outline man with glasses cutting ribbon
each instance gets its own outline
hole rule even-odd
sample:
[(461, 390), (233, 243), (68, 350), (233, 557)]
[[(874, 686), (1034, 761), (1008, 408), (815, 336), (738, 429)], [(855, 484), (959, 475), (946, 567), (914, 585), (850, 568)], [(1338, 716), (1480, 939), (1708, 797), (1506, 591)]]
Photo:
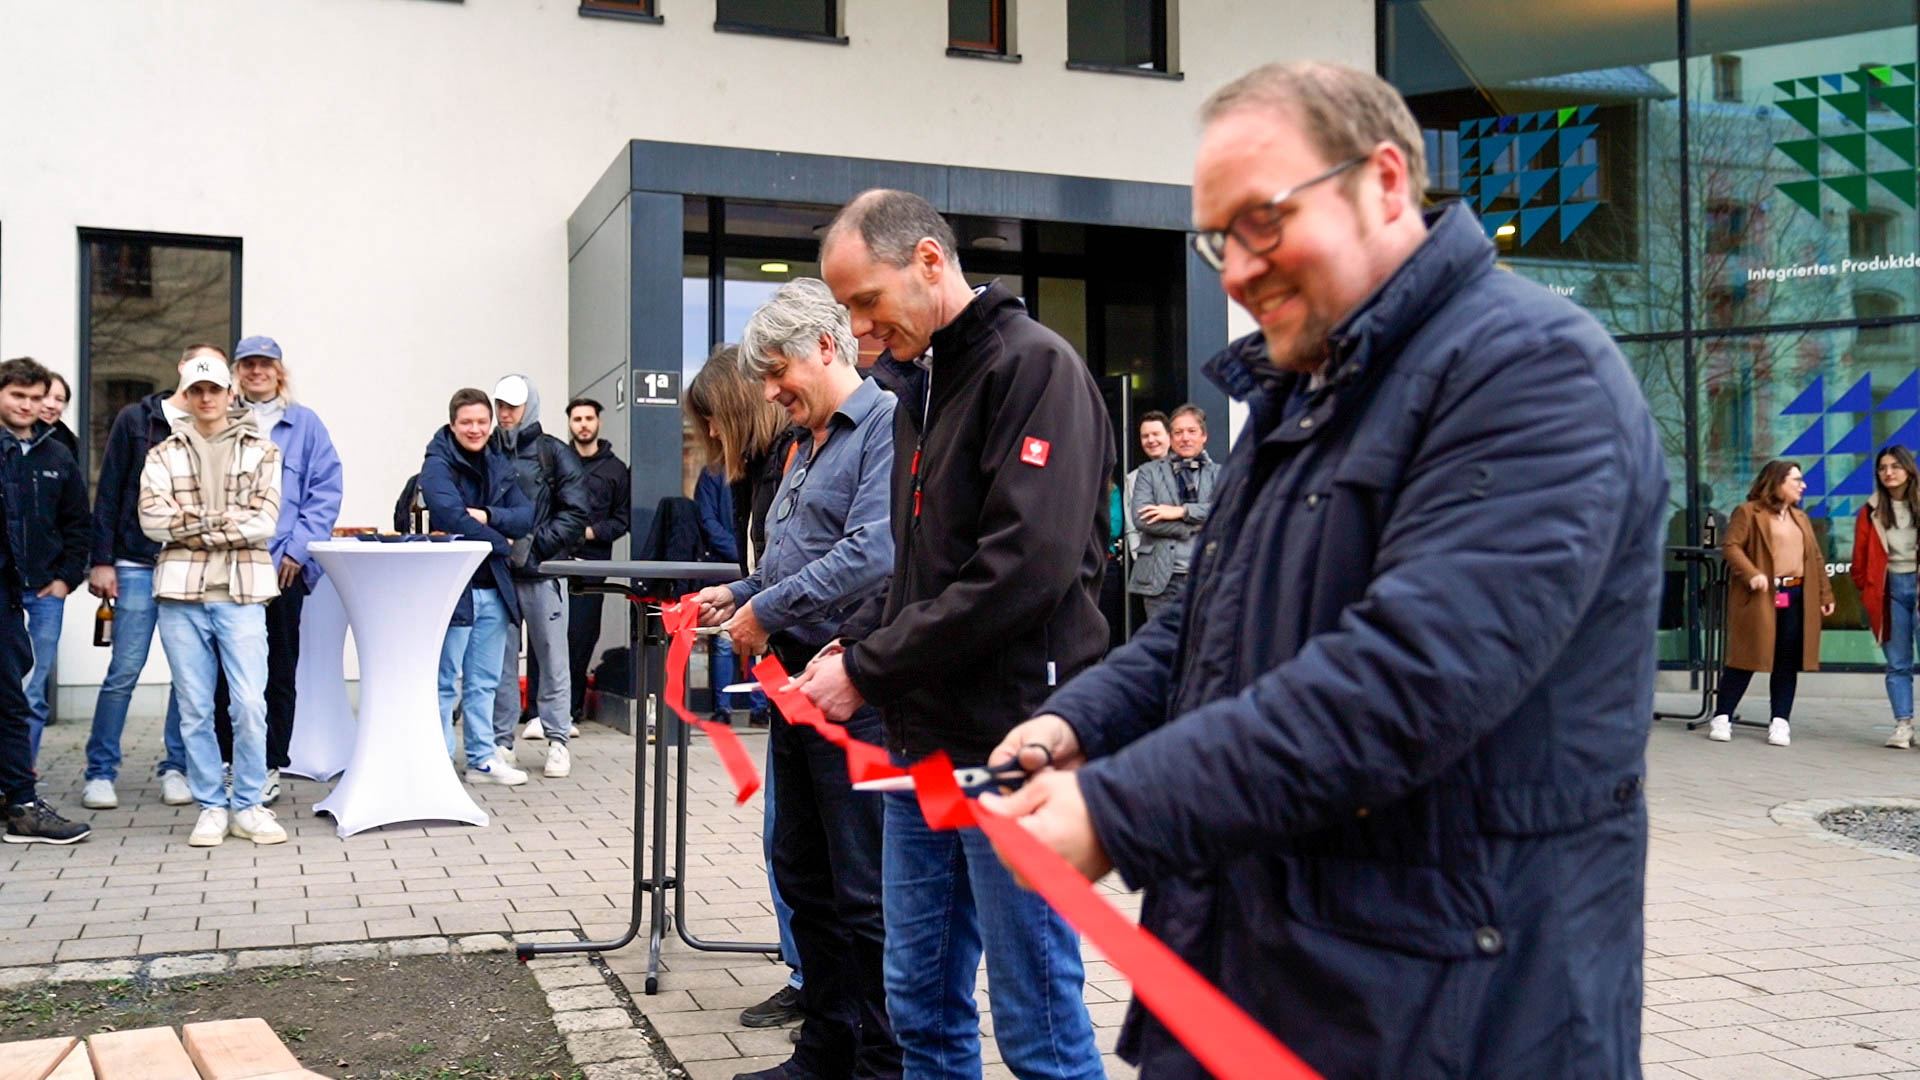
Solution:
[[(892, 569), (894, 552), (889, 510), (895, 395), (860, 374), (848, 313), (818, 279), (802, 278), (783, 284), (747, 322), (739, 348), (740, 366), (807, 434), (773, 498), (764, 556), (748, 579), (699, 592), (702, 624), (722, 626), (742, 657), (772, 651), (790, 671), (802, 670), (858, 605), (877, 593)], [(736, 1080), (842, 1080), (901, 1076), (901, 1055), (888, 1022), (882, 977), (884, 934), (881, 904), (882, 805), (880, 797), (852, 792), (843, 751), (775, 712), (770, 727), (774, 799), (773, 871), (780, 895), (792, 909), (791, 925), (806, 980), (800, 996), (804, 1022), (792, 1059), (768, 1069), (742, 1074)], [(845, 725), (855, 738), (878, 743), (882, 738), (879, 713), (869, 707)]]
[[(1637, 1077), (1647, 822), (1643, 788), (1668, 483), (1657, 432), (1634, 376), (1604, 329), (1573, 303), (1498, 267), (1483, 224), (1459, 202), (1423, 213), (1422, 133), (1398, 93), (1372, 73), (1308, 62), (1257, 69), (1209, 99), (1192, 192), (1197, 250), (1261, 328), (1212, 360), (1206, 373), (1249, 409), (1193, 556), (1187, 595), (1008, 734), (988, 764), (1055, 765), (989, 805), (1010, 814), (1092, 880), (1112, 870), (1146, 893), (1140, 922), (1326, 1077)], [(1135, 1004), (1118, 1046), (1146, 1080), (1204, 1076), (1193, 1056)]]

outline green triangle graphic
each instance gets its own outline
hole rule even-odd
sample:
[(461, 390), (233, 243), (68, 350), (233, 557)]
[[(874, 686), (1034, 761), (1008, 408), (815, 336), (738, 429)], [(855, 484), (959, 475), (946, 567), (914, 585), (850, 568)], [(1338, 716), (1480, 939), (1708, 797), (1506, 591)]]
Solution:
[(1817, 95), (1821, 89), (1821, 83), (1819, 77), (1805, 77), (1799, 80), (1803, 87)]
[(1865, 213), (1869, 208), (1867, 197), (1867, 179), (1863, 174), (1839, 177), (1825, 178), (1823, 182), (1830, 188), (1847, 200), (1854, 208)]
[(1817, 135), (1819, 131), (1818, 123), (1819, 119), (1820, 101), (1817, 97), (1808, 97), (1778, 102), (1780, 108), (1810, 133)]
[(1774, 85), (1789, 98), (1797, 97), (1798, 85), (1798, 81), (1789, 79), (1790, 80), (1777, 81)]
[(1920, 66), (1913, 63), (1899, 64), (1893, 66), (1893, 70), (1905, 76), (1910, 80), (1916, 78), (1916, 71), (1920, 70)]
[(1866, 128), (1866, 116), (1869, 105), (1865, 93), (1857, 91), (1826, 95), (1823, 100), (1860, 128)]
[(1855, 168), (1864, 171), (1866, 167), (1866, 136), (1862, 133), (1849, 135), (1831, 136), (1822, 140), (1825, 144), (1833, 149)]
[(1874, 81), (1866, 70), (1856, 70), (1845, 73), (1847, 78), (1862, 90), (1866, 90)]
[(1897, 86), (1876, 87), (1872, 92), (1873, 99), (1883, 104), (1909, 123), (1915, 122), (1916, 88), (1911, 84)]
[(1776, 189), (1815, 216), (1819, 216), (1821, 199), (1820, 182), (1816, 180), (1779, 183)]
[(1910, 166), (1916, 165), (1915, 127), (1905, 127), (1904, 128), (1878, 129), (1870, 133), (1873, 139), (1898, 156)]
[(1818, 165), (1820, 139), (1803, 139), (1786, 141), (1775, 144), (1778, 149), (1808, 173), (1817, 177), (1820, 171)]
[(1577, 111), (1577, 107), (1569, 107), (1557, 109), (1557, 117), (1555, 127), (1564, 126), (1567, 122)]
[(1893, 67), (1886, 65), (1879, 65), (1869, 69), (1870, 74), (1881, 83), (1890, 85), (1893, 81)]
[(1872, 173), (1871, 178), (1910, 207), (1916, 206), (1916, 181), (1919, 176), (1914, 168)]

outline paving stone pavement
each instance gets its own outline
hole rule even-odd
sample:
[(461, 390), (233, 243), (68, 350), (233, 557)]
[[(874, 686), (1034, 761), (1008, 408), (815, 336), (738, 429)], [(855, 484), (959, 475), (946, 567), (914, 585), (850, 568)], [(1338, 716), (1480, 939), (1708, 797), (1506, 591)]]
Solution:
[[(522, 742), (521, 757), (535, 775), (523, 788), (473, 788), (494, 824), (394, 826), (343, 840), (311, 808), (330, 786), (291, 778), (278, 810), (290, 842), (263, 849), (233, 838), (213, 850), (187, 847), (194, 809), (163, 806), (150, 772), (160, 746), (156, 717), (130, 722), (118, 810), (79, 809), (85, 721), (67, 720), (46, 730), (42, 751), (43, 795), (96, 828), (84, 845), (0, 848), (0, 968), (463, 935), (616, 937), (623, 931), (631, 888), (633, 742), (593, 723), (575, 743), (573, 776), (551, 781), (538, 774), (542, 742)], [(1653, 836), (1648, 878), (1644, 1062), (1649, 1080), (1876, 1076), (1920, 1080), (1920, 860), (1837, 840), (1810, 827), (1804, 801), (1920, 797), (1920, 754), (1880, 748), (1890, 723), (1877, 701), (1803, 699), (1790, 749), (1767, 747), (1763, 732), (1743, 728), (1724, 746), (1665, 721), (1651, 733), (1649, 793)], [(756, 954), (698, 952), (669, 937), (658, 994), (644, 995), (645, 941), (604, 958), (693, 1080), (720, 1080), (785, 1058), (785, 1032), (741, 1028), (736, 1016), (782, 983), (786, 969)], [(735, 807), (713, 754), (697, 742), (689, 755), (688, 930), (701, 938), (770, 941), (776, 936), (760, 859), (760, 799)], [(1127, 982), (1089, 949), (1086, 996), (1112, 1078), (1134, 1076), (1111, 1052), (1128, 995)], [(602, 993), (581, 993), (581, 1023), (599, 1023)], [(1109, 881), (1101, 887), (1126, 912), (1139, 902)], [(987, 1039), (987, 1078), (1010, 1077)], [(763, 735), (743, 730), (751, 754), (762, 754)]]

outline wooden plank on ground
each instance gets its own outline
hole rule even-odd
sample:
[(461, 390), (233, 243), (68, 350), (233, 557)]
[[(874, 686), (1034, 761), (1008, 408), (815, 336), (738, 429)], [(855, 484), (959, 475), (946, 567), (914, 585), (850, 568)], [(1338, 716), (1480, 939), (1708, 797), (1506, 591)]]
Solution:
[(73, 1037), (58, 1037), (0, 1044), (0, 1080), (45, 1080), (74, 1048), (79, 1041)]
[(182, 1028), (182, 1039), (188, 1054), (203, 1080), (242, 1080), (299, 1070), (301, 1066), (264, 1019), (258, 1017), (188, 1024)]
[(88, 1053), (84, 1048), (77, 1048), (67, 1054), (56, 1069), (48, 1076), (46, 1080), (95, 1080)]
[(199, 1075), (182, 1044), (171, 1028), (160, 1027), (96, 1034), (87, 1039), (90, 1061), (97, 1080), (199, 1080)]

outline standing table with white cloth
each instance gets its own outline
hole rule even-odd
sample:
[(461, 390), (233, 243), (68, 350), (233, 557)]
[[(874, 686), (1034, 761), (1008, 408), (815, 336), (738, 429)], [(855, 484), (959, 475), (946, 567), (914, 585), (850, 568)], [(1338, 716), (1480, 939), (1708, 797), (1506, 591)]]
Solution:
[(375, 542), (338, 540), (313, 543), (309, 549), (338, 591), (359, 652), (361, 683), (359, 718), (352, 753), (340, 782), (314, 809), (333, 815), (341, 838), (367, 829), (399, 822), (437, 820), (487, 825), (489, 818), (473, 801), (448, 757), (439, 709), (438, 668), (446, 629), (473, 574), (491, 552), (490, 544), (476, 541)]
[(326, 782), (343, 772), (352, 754), (358, 721), (347, 696), (344, 669), (345, 644), (348, 627), (346, 612), (330, 577), (322, 574), (303, 602), (300, 626), (300, 653), (296, 671), (296, 710), (286, 773)]

